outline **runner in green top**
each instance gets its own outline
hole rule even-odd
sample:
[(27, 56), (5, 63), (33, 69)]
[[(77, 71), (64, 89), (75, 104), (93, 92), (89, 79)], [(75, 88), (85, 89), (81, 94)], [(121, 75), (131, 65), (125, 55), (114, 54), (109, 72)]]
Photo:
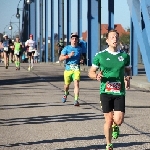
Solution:
[[(92, 66), (90, 69), (89, 73), (89, 77), (96, 80), (101, 81), (100, 88), (100, 99), (105, 119), (104, 129), (104, 133), (106, 138), (107, 146), (106, 145), (106, 150), (112, 150), (113, 146), (111, 142), (112, 137), (112, 135), (114, 139), (118, 138), (119, 132), (119, 127), (122, 123), (124, 119), (125, 107), (125, 92), (124, 77), (124, 73), (125, 71), (127, 75), (126, 80), (130, 81), (130, 66), (129, 68), (130, 62), (130, 58), (128, 54), (124, 53), (121, 52), (117, 50), (117, 46), (119, 38), (119, 34), (114, 30), (110, 30), (106, 36), (106, 41), (108, 44), (108, 48), (96, 54), (93, 60)], [(101, 70), (100, 71), (97, 75), (96, 72), (99, 68)]]
[(16, 40), (14, 44), (14, 50), (15, 60), (16, 70), (20, 70), (20, 60), (21, 50), (22, 44), (20, 42), (19, 37), (16, 37)]

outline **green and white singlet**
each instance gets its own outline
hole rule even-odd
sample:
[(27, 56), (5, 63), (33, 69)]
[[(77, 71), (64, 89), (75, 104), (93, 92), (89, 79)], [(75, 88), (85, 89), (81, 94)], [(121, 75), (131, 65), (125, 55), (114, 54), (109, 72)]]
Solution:
[(14, 53), (15, 55), (19, 55), (19, 53), (21, 50), (21, 43), (19, 42), (15, 42), (14, 45)]
[(100, 94), (104, 93), (108, 94), (117, 95), (125, 95), (124, 75), (124, 73), (125, 67), (129, 67), (130, 63), (130, 57), (128, 54), (120, 52), (120, 51), (115, 52), (111, 52), (108, 48), (96, 54), (93, 60), (92, 66), (93, 66), (100, 69), (102, 72), (103, 76), (101, 80), (100, 89)]

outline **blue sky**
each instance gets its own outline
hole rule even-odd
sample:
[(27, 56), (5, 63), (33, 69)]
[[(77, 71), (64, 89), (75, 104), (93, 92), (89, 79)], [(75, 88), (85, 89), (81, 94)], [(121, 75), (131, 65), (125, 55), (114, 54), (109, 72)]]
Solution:
[[(20, 0), (1, 0), (0, 11), (1, 15), (0, 20), (1, 24), (0, 25), (0, 33), (3, 33), (5, 27), (5, 32), (9, 35), (11, 35), (11, 33), (8, 27), (10, 23), (10, 21), (13, 22), (18, 22), (18, 20), (15, 16), (17, 11), (17, 7), (18, 3), (19, 3), (19, 8), (22, 8), (23, 4), (23, 0), (20, 1), (20, 4), (19, 1)], [(122, 24), (122, 25), (125, 29), (129, 27), (130, 27), (130, 16), (129, 9), (127, 4), (127, 0), (115, 0), (114, 23)], [(75, 0), (71, 0), (71, 11), (72, 9), (71, 16), (71, 32), (76, 32), (77, 30), (77, 11), (74, 10), (77, 10), (77, 1)], [(82, 0), (84, 5), (83, 6), (82, 19), (83, 17), (82, 24), (82, 30), (83, 32), (87, 30), (87, 0)], [(108, 2), (107, 0), (101, 0), (102, 6), (101, 10), (102, 12), (102, 23), (108, 23), (108, 10), (107, 6)], [(57, 26), (58, 22), (57, 17), (58, 13), (57, 12), (57, 8), (58, 0), (55, 0), (54, 3), (55, 16), (53, 17), (57, 18), (55, 20), (56, 27), (55, 25), (54, 31), (55, 33), (58, 31)], [(19, 23), (13, 23), (12, 26), (13, 26), (12, 35), (17, 33), (18, 31), (18, 29)], [(66, 17), (66, 0), (64, 0), (65, 4), (65, 8), (64, 11)], [(66, 18), (65, 21), (65, 27), (64, 31), (66, 34)], [(50, 27), (48, 30), (48, 34), (50, 35)], [(49, 9), (50, 7), (50, 2), (49, 4)], [(50, 8), (49, 10), (49, 15), (50, 13)], [(49, 27), (50, 25), (50, 20), (49, 22)], [(20, 10), (20, 14), (22, 13)], [(36, 0), (38, 1), (40, 0)]]

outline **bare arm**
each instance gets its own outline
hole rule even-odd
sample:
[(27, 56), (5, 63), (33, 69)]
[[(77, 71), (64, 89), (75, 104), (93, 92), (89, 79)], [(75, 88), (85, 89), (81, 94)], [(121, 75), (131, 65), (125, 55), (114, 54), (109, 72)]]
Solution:
[(63, 55), (61, 54), (59, 58), (59, 61), (62, 61), (72, 57), (74, 54), (74, 52), (71, 52), (71, 53), (67, 55)]
[(126, 67), (125, 70), (125, 74), (128, 75), (124, 78), (128, 80), (132, 78), (131, 75), (131, 67)]
[(63, 61), (67, 59), (68, 58), (70, 57), (66, 57), (69, 55), (60, 55), (59, 60), (59, 61)]
[(91, 67), (89, 71), (88, 75), (91, 79), (96, 80), (97, 78), (96, 79), (97, 73), (96, 75), (97, 68), (92, 66)]
[(103, 76), (102, 73), (102, 71), (100, 71), (97, 75), (96, 70), (97, 72), (98, 68), (92, 66), (89, 71), (89, 74), (88, 75), (91, 79), (100, 81)]

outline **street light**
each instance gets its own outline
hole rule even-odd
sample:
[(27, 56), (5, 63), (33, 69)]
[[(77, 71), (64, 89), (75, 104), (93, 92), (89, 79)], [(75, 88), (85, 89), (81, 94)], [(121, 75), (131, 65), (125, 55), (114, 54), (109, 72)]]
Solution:
[[(12, 28), (13, 30), (12, 25), (14, 23), (19, 23), (17, 22), (11, 22), (10, 20), (10, 24), (8, 28), (10, 31), (11, 29), (11, 39), (12, 37)], [(16, 24), (15, 25), (18, 27)]]
[(26, 2), (27, 4), (31, 4), (33, 2), (30, 0), (26, 0)]
[(17, 8), (17, 12), (16, 17), (19, 19), (20, 18), (19, 9), (20, 8)]
[(11, 25), (7, 28), (10, 30), (12, 30), (12, 26)]

